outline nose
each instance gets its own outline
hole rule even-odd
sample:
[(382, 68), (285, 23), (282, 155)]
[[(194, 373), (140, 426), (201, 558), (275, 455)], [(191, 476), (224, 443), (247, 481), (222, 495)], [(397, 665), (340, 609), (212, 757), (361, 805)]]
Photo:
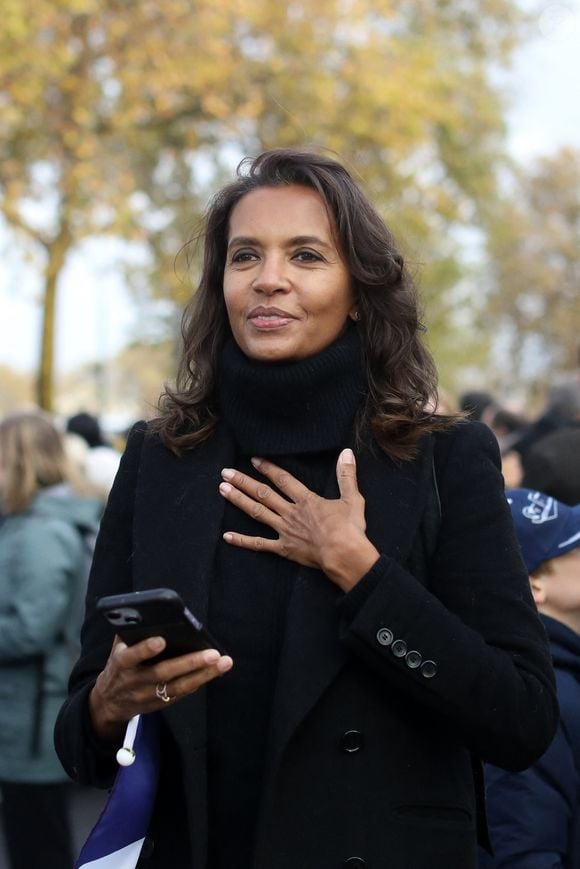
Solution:
[(255, 291), (269, 295), (279, 292), (287, 292), (290, 287), (290, 283), (285, 263), (284, 256), (272, 254), (270, 255), (265, 255), (262, 260), (252, 283), (252, 286)]

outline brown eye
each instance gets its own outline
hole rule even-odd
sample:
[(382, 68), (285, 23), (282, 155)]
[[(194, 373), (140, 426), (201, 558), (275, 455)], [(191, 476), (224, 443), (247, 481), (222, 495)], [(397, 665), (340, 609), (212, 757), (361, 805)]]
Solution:
[(294, 256), (294, 258), (301, 262), (313, 262), (322, 261), (322, 257), (318, 254), (312, 251), (306, 250), (302, 251), (298, 251)]
[(256, 254), (249, 251), (239, 251), (234, 254), (231, 259), (231, 263), (244, 263), (253, 261), (257, 258)]

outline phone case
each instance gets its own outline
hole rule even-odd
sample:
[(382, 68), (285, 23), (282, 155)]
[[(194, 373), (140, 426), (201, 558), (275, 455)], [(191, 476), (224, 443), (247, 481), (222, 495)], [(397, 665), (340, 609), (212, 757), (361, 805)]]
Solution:
[(185, 605), (178, 593), (171, 589), (161, 588), (104, 597), (97, 602), (97, 608), (127, 645), (132, 645), (152, 636), (163, 636), (168, 646), (159, 655), (149, 661), (154, 662), (209, 648), (215, 648), (222, 653), (221, 648)]

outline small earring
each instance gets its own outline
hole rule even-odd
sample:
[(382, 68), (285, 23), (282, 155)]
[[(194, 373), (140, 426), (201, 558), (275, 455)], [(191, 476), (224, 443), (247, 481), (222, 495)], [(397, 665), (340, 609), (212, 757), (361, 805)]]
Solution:
[(357, 310), (353, 313), (352, 318), (353, 320), (357, 322), (360, 321), (360, 312)]

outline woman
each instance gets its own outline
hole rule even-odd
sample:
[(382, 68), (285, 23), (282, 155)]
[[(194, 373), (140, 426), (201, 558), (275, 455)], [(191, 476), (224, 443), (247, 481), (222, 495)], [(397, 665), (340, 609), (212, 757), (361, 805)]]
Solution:
[(0, 492), (4, 521), (0, 527), (0, 783), (5, 837), (12, 869), (65, 869), (73, 864), (67, 809), (67, 779), (54, 750), (52, 734), (57, 713), (64, 700), (72, 661), (72, 634), (79, 629), (81, 603), (85, 592), (87, 552), (83, 536), (96, 531), (99, 503), (77, 498), (66, 485), (67, 471), (62, 438), (49, 420), (32, 412), (5, 418), (0, 424)]
[[(503, 493), (494, 438), (481, 426), (435, 415), (426, 409), (435, 391), (434, 367), (422, 343), (414, 287), (387, 229), (345, 169), (333, 160), (308, 153), (278, 150), (264, 153), (215, 198), (207, 217), (203, 275), (184, 319), (184, 351), (176, 390), (166, 390), (157, 421), (133, 430), (102, 524), (90, 586), (83, 649), (57, 729), (57, 748), (67, 769), (81, 780), (107, 786), (114, 772), (113, 758), (127, 721), (137, 713), (162, 712), (164, 763), (144, 866), (207, 869), (321, 869), (341, 866), (459, 868), (475, 867), (479, 786), (474, 778), (481, 758), (512, 767), (526, 766), (546, 748), (554, 730), (557, 714), (548, 649), (530, 595)], [(164, 645), (159, 637), (128, 648), (110, 635), (93, 610), (99, 595), (173, 585), (230, 655), (211, 650), (152, 665), (147, 663)], [(436, 506), (434, 463), (442, 509)]]

